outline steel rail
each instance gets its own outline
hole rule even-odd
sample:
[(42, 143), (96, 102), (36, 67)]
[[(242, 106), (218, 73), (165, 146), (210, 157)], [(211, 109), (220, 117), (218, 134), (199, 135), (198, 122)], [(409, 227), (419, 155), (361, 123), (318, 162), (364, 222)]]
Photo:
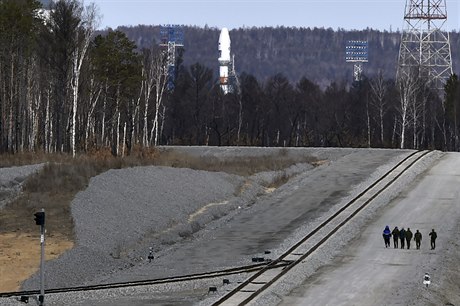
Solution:
[[(365, 189), (319, 225), (281, 255), (279, 257), (247, 279), (234, 289), (212, 304), (214, 306), (221, 305), (240, 292), (252, 293), (247, 297), (236, 305), (245, 305), (254, 299), (294, 267), (304, 260), (323, 244), (335, 233), (355, 216), (363, 209), (374, 199), (391, 185), (417, 162), (432, 151), (415, 151), (403, 159), (372, 184)], [(270, 281), (262, 282), (263, 286), (254, 291), (243, 289), (254, 283), (254, 281), (258, 278), (271, 269), (270, 265), (275, 265), (279, 262), (284, 260), (288, 255), (300, 255), (293, 252), (298, 248), (337, 218), (348, 208), (360, 199), (367, 193), (384, 180), (391, 175), (406, 162), (412, 158), (416, 158), (392, 179), (341, 222), (335, 227), (324, 237), (317, 243), (295, 260), (285, 267), (277, 274), (271, 277)]]
[[(263, 268), (269, 264), (269, 262), (266, 262), (257, 264), (227, 269), (208, 272), (164, 278), (155, 279), (113, 283), (84, 286), (45, 289), (46, 293), (59, 293), (96, 290), (113, 289), (128, 287), (162, 284), (167, 283), (176, 283), (188, 281), (220, 277), (241, 273), (248, 273), (257, 271)], [(0, 298), (19, 296), (32, 296), (40, 293), (40, 290), (30, 290), (28, 291), (24, 291), (6, 292), (0, 293)], [(282, 266), (286, 266), (291, 262), (280, 262), (271, 268), (276, 268)]]

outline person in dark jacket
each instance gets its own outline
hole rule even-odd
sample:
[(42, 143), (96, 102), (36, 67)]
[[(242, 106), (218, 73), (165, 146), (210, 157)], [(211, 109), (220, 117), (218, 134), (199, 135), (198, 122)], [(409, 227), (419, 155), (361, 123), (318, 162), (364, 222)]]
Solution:
[(405, 235), (406, 236), (407, 248), (408, 249), (410, 249), (410, 243), (413, 236), (413, 233), (411, 232), (409, 226), (408, 228)]
[(384, 230), (382, 235), (383, 235), (384, 240), (385, 244), (385, 248), (390, 247), (390, 242), (391, 232), (389, 226), (387, 225)]
[(394, 244), (394, 248), (398, 248), (399, 231), (398, 227), (397, 226), (393, 229), (392, 233)]
[(401, 249), (404, 249), (405, 241), (405, 236), (406, 232), (404, 228), (401, 228), (400, 232), (399, 230), (399, 236), (401, 244)]
[(416, 249), (420, 249), (422, 237), (422, 235), (417, 228), (415, 235), (414, 233), (414, 239), (416, 243)]
[(431, 245), (431, 249), (434, 250), (436, 246), (436, 243), (435, 243), (437, 236), (437, 234), (433, 228), (431, 233), (430, 231), (429, 237), (430, 235)]

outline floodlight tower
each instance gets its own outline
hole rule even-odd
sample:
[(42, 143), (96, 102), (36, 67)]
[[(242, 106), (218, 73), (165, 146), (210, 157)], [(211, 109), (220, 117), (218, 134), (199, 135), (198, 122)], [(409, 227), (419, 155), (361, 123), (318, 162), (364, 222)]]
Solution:
[(397, 79), (410, 77), (416, 71), (419, 76), (427, 79), (431, 88), (443, 90), (446, 81), (452, 73), (452, 68), (451, 51), (448, 33), (441, 31), (447, 19), (446, 0), (406, 0), (405, 12), (404, 16), (405, 24), (402, 34), (399, 54), (397, 74)]
[(346, 62), (350, 62), (354, 63), (353, 78), (355, 82), (361, 81), (363, 69), (363, 63), (368, 63), (368, 41), (358, 40), (351, 40), (347, 41), (345, 53), (346, 54), (345, 58)]
[(168, 78), (167, 87), (170, 91), (174, 89), (175, 73), (175, 67), (176, 59), (175, 61), (176, 48), (180, 48), (184, 46), (184, 37), (183, 28), (178, 25), (167, 25), (163, 26), (160, 26), (160, 46), (168, 48), (166, 53), (167, 59), (166, 63), (167, 69), (167, 76)]

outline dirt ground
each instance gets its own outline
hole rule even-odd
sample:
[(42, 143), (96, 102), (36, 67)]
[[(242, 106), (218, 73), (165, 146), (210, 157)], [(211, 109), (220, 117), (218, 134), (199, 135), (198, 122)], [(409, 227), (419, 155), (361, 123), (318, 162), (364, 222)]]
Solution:
[[(14, 233), (0, 233), (0, 292), (18, 291), (22, 282), (38, 270), (40, 265), (40, 235), (39, 228), (37, 225), (37, 234), (26, 234), (18, 232)], [(45, 235), (45, 260), (55, 259), (64, 252), (73, 247), (73, 242), (69, 240), (61, 235), (50, 235), (49, 237)]]
[(41, 198), (35, 193), (27, 193), (11, 202), (2, 208), (0, 215), (0, 292), (4, 292), (19, 291), (21, 283), (32, 275), (39, 269), (40, 261), (40, 227), (35, 224), (34, 219), (34, 213), (44, 208), (46, 213), (45, 222), (46, 226), (45, 243), (45, 259), (48, 260), (54, 259), (73, 247), (73, 225), (70, 215), (70, 211), (69, 204), (74, 194), (57, 195), (53, 194), (41, 195)]

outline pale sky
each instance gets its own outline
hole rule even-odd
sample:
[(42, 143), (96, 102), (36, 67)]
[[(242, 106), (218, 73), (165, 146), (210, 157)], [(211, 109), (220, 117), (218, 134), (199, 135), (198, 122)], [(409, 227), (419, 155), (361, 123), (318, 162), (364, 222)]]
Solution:
[[(395, 30), (404, 28), (403, 16), (406, 0), (253, 0), (238, 0), (228, 1), (206, 0), (85, 0), (86, 4), (92, 2), (96, 3), (102, 16), (101, 29), (108, 27), (115, 28), (122, 25), (133, 26), (140, 24), (151, 25), (176, 24), (185, 25), (206, 26), (218, 28), (226, 27), (230, 29), (243, 27), (284, 26), (307, 27), (342, 28), (348, 30), (354, 29), (361, 30), (367, 27), (380, 30)], [(448, 19), (444, 29), (460, 31), (460, 9), (459, 0), (447, 0)]]

